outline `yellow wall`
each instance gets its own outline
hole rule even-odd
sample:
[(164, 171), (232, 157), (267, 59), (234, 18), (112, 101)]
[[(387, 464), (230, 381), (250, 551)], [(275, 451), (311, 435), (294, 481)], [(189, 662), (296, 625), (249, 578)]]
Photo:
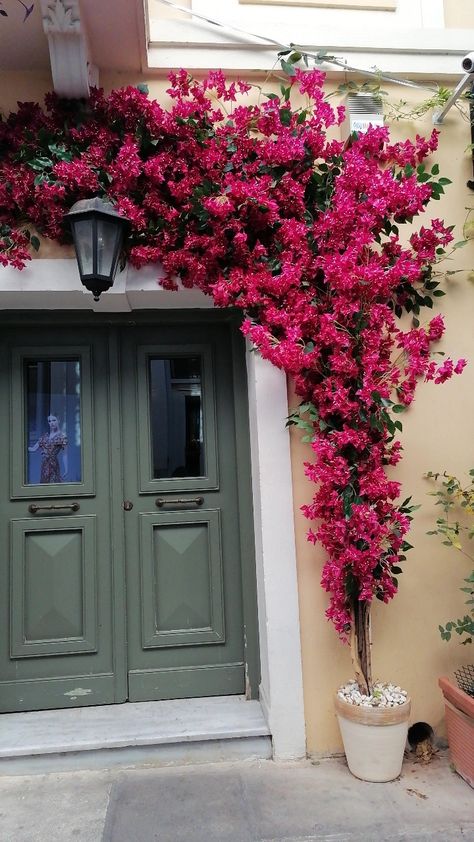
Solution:
[(51, 74), (47, 72), (31, 71), (33, 72), (21, 71), (1, 71), (0, 76), (0, 114), (6, 116), (10, 112), (16, 110), (17, 106), (17, 102), (31, 101), (42, 102), (45, 93), (52, 89), (52, 83)]
[[(436, 538), (425, 536), (437, 512), (427, 493), (431, 488), (422, 475), (430, 469), (444, 469), (460, 473), (474, 466), (473, 426), (474, 410), (474, 286), (465, 273), (449, 283), (449, 295), (442, 299), (440, 309), (447, 316), (447, 333), (442, 346), (455, 357), (466, 356), (471, 362), (463, 375), (442, 386), (421, 383), (415, 403), (404, 416), (404, 459), (394, 473), (403, 483), (405, 496), (412, 494), (415, 502), (424, 504), (416, 516), (410, 540), (416, 547), (408, 555), (400, 581), (400, 591), (391, 605), (375, 605), (373, 628), (374, 676), (400, 683), (408, 689), (413, 701), (413, 721), (425, 720), (442, 733), (443, 708), (436, 678), (461, 664), (474, 661), (474, 647), (462, 647), (455, 641), (447, 645), (439, 639), (437, 625), (464, 612), (463, 595), (457, 590), (470, 567), (455, 552), (442, 546)], [(322, 552), (306, 542), (305, 535), (308, 524), (300, 513), (300, 506), (311, 498), (312, 489), (303, 474), (302, 463), (312, 457), (309, 447), (301, 443), (298, 432), (291, 433), (305, 703), (308, 751), (316, 753), (338, 750), (341, 746), (331, 698), (338, 685), (352, 676), (348, 647), (342, 646), (324, 615), (328, 599), (319, 584), (323, 559)], [(431, 203), (430, 212), (456, 225), (456, 239), (461, 239), (466, 206), (474, 205), (474, 195), (466, 187), (466, 180), (473, 177), (470, 155), (464, 151), (470, 140), (468, 125), (453, 108), (441, 131), (439, 153), (435, 156), (444, 174), (453, 181), (442, 201)], [(4, 113), (15, 108), (17, 100), (39, 100), (50, 87), (49, 76), (4, 73), (0, 105)], [(398, 122), (393, 127), (392, 136), (399, 138), (431, 131), (430, 115), (421, 123)], [(449, 268), (474, 267), (473, 247), (471, 242), (457, 253)], [(116, 73), (104, 75), (101, 81), (106, 89), (144, 80)], [(150, 94), (165, 102), (167, 81), (154, 79), (150, 84)], [(393, 87), (389, 92), (394, 99), (408, 96), (415, 101), (424, 97)], [(39, 256), (65, 255), (51, 246)], [(289, 406), (297, 405), (290, 391)]]

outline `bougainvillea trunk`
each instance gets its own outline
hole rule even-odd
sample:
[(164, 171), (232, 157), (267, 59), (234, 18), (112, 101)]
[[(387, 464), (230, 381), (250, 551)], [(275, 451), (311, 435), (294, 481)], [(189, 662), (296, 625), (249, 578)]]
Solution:
[[(72, 239), (64, 218), (75, 201), (97, 195), (107, 198), (131, 223), (125, 255), (135, 267), (161, 263), (165, 288), (195, 287), (212, 296), (217, 307), (238, 307), (243, 313), (242, 330), (262, 356), (291, 376), (302, 404), (289, 421), (305, 426), (312, 449), (304, 470), (314, 489), (313, 500), (302, 510), (313, 525), (307, 539), (321, 543), (327, 553), (321, 583), (330, 596), (327, 615), (345, 643), (353, 636), (354, 661), (363, 686), (370, 685), (369, 606), (374, 597), (386, 603), (395, 595), (408, 544), (405, 538), (411, 519), (410, 499), (399, 504), (400, 485), (384, 472), (401, 459), (400, 416), (413, 399), (419, 379), (442, 382), (463, 369), (465, 360), (437, 362), (431, 358), (432, 346), (443, 336), (444, 324), (440, 314), (420, 326), (420, 308), (431, 308), (443, 293), (433, 268), (453, 238), (451, 231), (439, 218), (400, 237), (399, 226), (422, 214), (430, 200), (439, 198), (449, 180), (438, 177), (439, 168), (423, 163), (437, 147), (437, 135), (391, 144), (387, 127), (372, 128), (349, 143), (328, 138), (327, 128), (342, 123), (344, 108), (333, 109), (324, 97), (322, 72), (290, 68), (292, 76), (280, 87), (281, 94), (260, 92), (257, 104), (244, 104), (242, 97), (252, 86), (244, 82), (227, 83), (221, 71), (212, 71), (203, 82), (194, 81), (184, 69), (170, 74), (169, 110), (148, 98), (146, 90), (129, 87), (109, 94), (94, 89), (88, 102), (73, 103), (48, 95), (45, 112), (34, 103), (20, 103), (17, 113), (0, 120), (0, 263), (21, 269), (39, 243), (27, 227), (31, 222), (42, 235), (66, 243)], [(412, 324), (399, 319), (409, 312)], [(295, 88), (299, 105), (291, 106)]]
[(355, 600), (351, 609), (351, 618), (352, 622), (351, 633), (351, 654), (355, 678), (359, 685), (361, 692), (367, 695), (371, 695), (372, 689), (371, 637), (371, 624), (370, 603)]

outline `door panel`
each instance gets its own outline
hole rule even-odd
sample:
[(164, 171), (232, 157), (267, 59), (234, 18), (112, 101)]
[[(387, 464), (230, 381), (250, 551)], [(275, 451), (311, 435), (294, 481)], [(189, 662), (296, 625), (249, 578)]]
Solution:
[[(2, 588), (0, 594), (0, 610), (6, 632), (0, 635), (0, 710), (27, 710), (113, 702), (125, 698), (116, 689), (115, 647), (112, 626), (113, 586), (110, 496), (110, 455), (107, 338), (102, 331), (54, 327), (55, 346), (51, 345), (52, 328), (31, 327), (2, 332), (0, 352), (1, 394), (11, 398), (0, 402), (0, 428), (5, 432), (4, 469), (0, 474)], [(28, 346), (20, 338), (28, 336)]]
[(12, 585), (11, 616), (11, 643), (10, 650), (12, 658), (92, 652), (97, 650), (98, 630), (95, 606), (97, 589), (96, 560), (95, 550), (96, 516), (74, 517), (72, 521), (65, 518), (41, 518), (33, 523), (28, 519), (12, 520), (11, 581)]
[(142, 561), (142, 639), (144, 648), (191, 645), (225, 642), (221, 535), (219, 511), (179, 512), (140, 515), (140, 557)]
[(158, 345), (155, 330), (131, 327), (123, 332), (123, 400), (129, 407), (132, 385), (138, 384), (137, 410), (124, 413), (124, 493), (134, 508), (125, 513), (127, 570), (129, 687), (131, 700), (222, 694), (244, 692), (245, 684), (241, 578), (231, 345), (228, 326), (209, 325), (205, 328), (160, 326)]

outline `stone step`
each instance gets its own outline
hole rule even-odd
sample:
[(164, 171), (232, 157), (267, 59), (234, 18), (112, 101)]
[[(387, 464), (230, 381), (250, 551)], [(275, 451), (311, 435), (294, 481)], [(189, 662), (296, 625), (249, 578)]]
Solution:
[(266, 759), (272, 756), (271, 737), (260, 703), (240, 696), (218, 697), (84, 707), (70, 709), (4, 714), (0, 715), (0, 774), (25, 774), (38, 772), (140, 765), (165, 765), (250, 759)]

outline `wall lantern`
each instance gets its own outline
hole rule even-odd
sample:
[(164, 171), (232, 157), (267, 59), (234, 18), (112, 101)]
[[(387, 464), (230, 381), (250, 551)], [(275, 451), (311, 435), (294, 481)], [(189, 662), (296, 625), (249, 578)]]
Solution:
[(101, 293), (110, 288), (113, 284), (124, 240), (130, 221), (116, 211), (111, 203), (97, 197), (92, 199), (82, 200), (75, 203), (66, 216), (69, 220), (72, 232), (81, 282), (93, 295), (95, 301), (99, 300)]

